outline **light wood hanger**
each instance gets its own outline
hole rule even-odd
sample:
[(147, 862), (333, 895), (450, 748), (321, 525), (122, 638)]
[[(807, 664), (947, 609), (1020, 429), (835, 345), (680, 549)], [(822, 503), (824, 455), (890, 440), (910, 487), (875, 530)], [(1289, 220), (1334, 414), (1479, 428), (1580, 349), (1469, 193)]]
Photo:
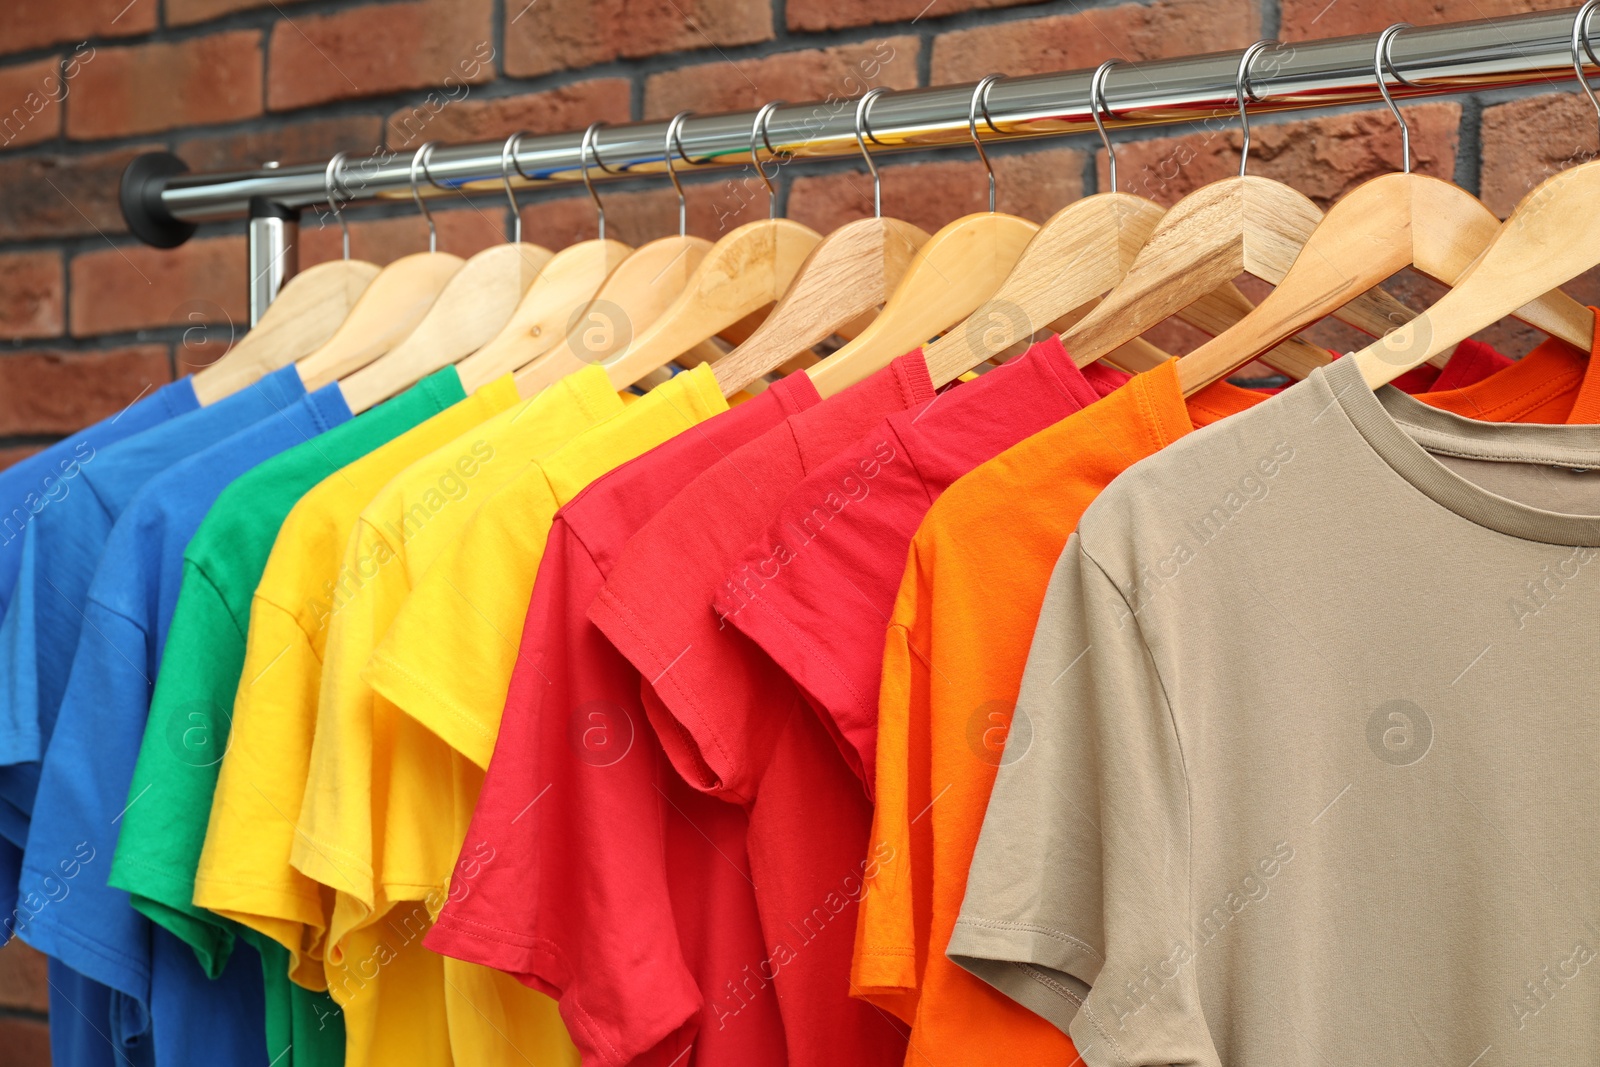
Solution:
[[(648, 242), (629, 255), (608, 277), (585, 309), (556, 346), (515, 373), (520, 394), (530, 396), (589, 365), (604, 364), (626, 349), (637, 331), (649, 327), (684, 289), (693, 272), (711, 248), (711, 241), (687, 235), (687, 202), (672, 163), (672, 148), (681, 119), (677, 117), (669, 124), (664, 153), (665, 164), (678, 197), (678, 234)], [(721, 349), (712, 345), (705, 353), (708, 359), (722, 355)], [(762, 111), (767, 112), (777, 104), (770, 104)]]
[[(1385, 29), (1378, 42), (1374, 69), (1379, 88), (1401, 128), (1404, 171), (1383, 175), (1359, 185), (1330, 208), (1283, 279), (1258, 306), (1233, 326), (1180, 359), (1176, 370), (1186, 396), (1230, 374), (1262, 350), (1331, 314), (1347, 299), (1373, 288), (1408, 265), (1446, 285), (1454, 285), (1494, 238), (1501, 223), (1479, 200), (1453, 183), (1411, 172), (1409, 127), (1386, 87), (1384, 67), (1392, 68), (1389, 51), (1393, 37), (1407, 25), (1403, 23)], [(1594, 312), (1557, 289), (1513, 313), (1521, 320), (1587, 351), (1593, 336)]]
[[(589, 177), (589, 154), (596, 133), (605, 123), (591, 123), (583, 135), (583, 183), (594, 203), (599, 231), (595, 239), (570, 245), (555, 254), (523, 296), (508, 322), (487, 343), (455, 366), (463, 387), (470, 391), (521, 369), (560, 344), (574, 320), (593, 299), (609, 276), (633, 250), (631, 246), (606, 238), (606, 210)], [(518, 385), (519, 393), (531, 395)]]
[[(1167, 211), (1148, 199), (1115, 191), (1116, 158), (1102, 121), (1104, 75), (1116, 61), (1109, 61), (1096, 70), (1091, 89), (1092, 114), (1105, 146), (1111, 171), (1111, 191), (1086, 197), (1059, 211), (1042, 226), (993, 297), (923, 350), (935, 385), (941, 385), (1105, 295), (1125, 279)], [(1179, 317), (1214, 335), (1233, 323), (1251, 306), (1231, 283), (1238, 270), (1215, 283), (1211, 292), (1177, 311)], [(1266, 357), (1282, 370), (1327, 362), (1323, 350), (1294, 339)]]
[[(437, 251), (436, 230), (424, 207), (430, 234), (429, 252), (407, 255), (385, 266), (372, 281), (328, 340), (296, 363), (307, 390), (312, 392), (361, 368), (388, 353), (422, 321), (448, 282), (465, 265), (461, 257)], [(331, 160), (326, 180), (330, 188), (330, 200), (343, 228), (343, 218), (336, 205), (340, 187), (337, 175), (343, 160), (342, 152)], [(415, 172), (420, 153), (430, 147), (426, 144), (413, 159), (413, 193), (419, 207), (423, 206), (416, 192)], [(349, 237), (347, 228), (343, 234), (347, 253)]]
[[(873, 182), (874, 216), (850, 222), (824, 237), (813, 249), (787, 291), (752, 336), (713, 364), (713, 371), (724, 394), (730, 396), (831, 335), (856, 318), (884, 303), (905, 275), (915, 255), (929, 239), (928, 233), (911, 224), (881, 214), (881, 177), (867, 147), (869, 111), (874, 100), (889, 90), (878, 86), (861, 95), (856, 108), (855, 137)], [(759, 171), (760, 163), (752, 137), (752, 154)]]
[(1015, 215), (997, 213), (995, 173), (977, 131), (976, 118), (980, 105), (991, 128), (987, 108), (988, 89), (1002, 76), (990, 75), (978, 82), (969, 105), (969, 132), (988, 176), (989, 211), (967, 215), (938, 230), (919, 250), (879, 313), (861, 333), (806, 372), (822, 396), (828, 397), (884, 368), (895, 358), (918, 347), (971, 314), (1000, 288), (1040, 226)]
[[(1600, 201), (1600, 161), (1576, 165), (1545, 180), (1519, 203), (1478, 259), (1452, 289), (1419, 316), (1352, 355), (1366, 382), (1375, 389), (1510, 314), (1600, 264), (1600, 215), (1594, 208)], [(1600, 116), (1600, 103), (1583, 70), (1581, 47), (1595, 57), (1588, 41), (1588, 23), (1600, 0), (1586, 0), (1573, 21), (1572, 60), (1580, 84)], [(1593, 333), (1584, 348), (1593, 347)]]
[[(1124, 278), (1088, 316), (1061, 337), (1064, 345), (1082, 367), (1199, 300), (1244, 272), (1275, 285), (1281, 281), (1322, 218), (1321, 212), (1307, 197), (1281, 183), (1244, 174), (1248, 158), (1249, 128), (1246, 108), (1248, 68), (1257, 53), (1275, 42), (1261, 41), (1246, 49), (1238, 69), (1236, 92), (1244, 135), (1239, 176), (1212, 183), (1189, 194), (1165, 214)], [(1411, 310), (1380, 291), (1358, 295), (1338, 311), (1337, 318), (1376, 333), (1411, 315)], [(1325, 351), (1308, 345), (1307, 357), (1325, 364), (1329, 357)]]
[[(521, 219), (510, 180), (510, 169), (523, 132), (511, 134), (501, 150), (502, 179), (513, 217), (513, 241), (474, 254), (448, 283), (418, 326), (386, 355), (340, 382), (351, 411), (362, 411), (474, 352), (505, 324), (532, 283), (553, 257), (549, 249), (521, 242)], [(427, 154), (420, 154), (423, 170), (427, 174)], [(432, 149), (424, 144), (422, 153)]]

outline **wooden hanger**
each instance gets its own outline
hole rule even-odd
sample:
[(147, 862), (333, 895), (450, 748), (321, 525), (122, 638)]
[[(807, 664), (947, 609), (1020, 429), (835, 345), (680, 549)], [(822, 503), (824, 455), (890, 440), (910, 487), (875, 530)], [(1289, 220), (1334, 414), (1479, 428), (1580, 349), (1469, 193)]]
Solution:
[[(511, 204), (512, 243), (487, 248), (470, 258), (449, 282), (417, 327), (383, 357), (346, 378), (339, 384), (352, 411), (362, 411), (400, 392), (477, 350), (503, 326), (552, 256), (549, 249), (522, 243), (522, 220), (511, 186), (511, 165), (524, 133), (513, 133), (500, 151), (500, 176)], [(427, 172), (427, 157), (422, 158), (423, 172)]]
[(884, 303), (906, 272), (915, 254), (930, 238), (925, 231), (909, 223), (881, 216), (881, 177), (866, 145), (868, 116), (872, 102), (888, 90), (879, 86), (861, 95), (856, 108), (855, 138), (873, 181), (874, 217), (849, 222), (826, 236), (812, 249), (799, 273), (767, 318), (751, 337), (713, 364), (713, 371), (724, 394), (730, 396), (831, 335), (842, 326)]
[(291, 278), (257, 323), (221, 358), (194, 374), (190, 380), (200, 405), (209, 405), (314, 352), (331, 338), (381, 270), (377, 265), (359, 260), (342, 259), (317, 264)]
[(977, 131), (976, 118), (980, 104), (987, 120), (987, 94), (1000, 75), (989, 75), (978, 83), (969, 104), (969, 132), (989, 178), (989, 212), (969, 214), (940, 229), (919, 249), (880, 312), (862, 332), (807, 372), (821, 395), (828, 397), (880, 370), (897, 357), (916, 348), (968, 316), (991, 297), (1009, 275), (1031, 239), (1039, 232), (1039, 225), (1020, 217), (996, 212), (996, 177)]
[[(1600, 264), (1600, 215), (1594, 208), (1600, 201), (1600, 163), (1590, 161), (1548, 177), (1517, 205), (1479, 258), (1450, 290), (1418, 317), (1352, 355), (1366, 382), (1375, 389), (1469, 337)], [(1590, 19), (1600, 0), (1586, 0), (1573, 21), (1572, 60), (1580, 84), (1600, 116), (1600, 102), (1584, 74), (1580, 45), (1588, 50), (1587, 30)], [(1592, 332), (1584, 349), (1592, 348), (1594, 336)]]
[[(1284, 278), (1257, 307), (1235, 325), (1180, 359), (1176, 369), (1186, 396), (1228, 375), (1263, 349), (1333, 313), (1345, 300), (1373, 288), (1408, 265), (1444, 284), (1453, 286), (1495, 237), (1501, 222), (1474, 196), (1452, 183), (1411, 172), (1409, 130), (1383, 79), (1392, 40), (1406, 24), (1396, 24), (1379, 36), (1375, 68), (1378, 86), (1401, 128), (1404, 171), (1371, 179), (1344, 196), (1327, 213)], [(1587, 351), (1593, 337), (1594, 312), (1556, 289), (1513, 313), (1521, 320)]]
[[(1236, 92), (1245, 135), (1239, 176), (1214, 182), (1187, 195), (1162, 218), (1123, 279), (1089, 315), (1062, 336), (1062, 343), (1081, 367), (1200, 300), (1244, 272), (1275, 285), (1282, 280), (1323, 216), (1308, 198), (1280, 182), (1245, 175), (1249, 132), (1245, 106), (1247, 69), (1257, 53), (1274, 42), (1261, 41), (1246, 49), (1239, 67)], [(1411, 314), (1409, 309), (1381, 292), (1357, 296), (1336, 313), (1344, 322), (1381, 330)], [(1327, 354), (1312, 348), (1311, 357), (1326, 362)]]
[(606, 238), (604, 210), (589, 178), (588, 160), (595, 132), (605, 124), (596, 122), (586, 130), (583, 142), (583, 180), (598, 212), (598, 238), (575, 243), (557, 252), (533, 281), (502, 328), (494, 336), (456, 366), (464, 388), (471, 391), (506, 374), (516, 372), (559, 344), (576, 316), (590, 304), (605, 281), (633, 250), (628, 244)]
[[(1165, 210), (1149, 199), (1115, 191), (1116, 158), (1099, 113), (1105, 108), (1101, 86), (1113, 60), (1098, 67), (1091, 86), (1092, 114), (1109, 158), (1112, 191), (1083, 198), (1058, 212), (1042, 226), (993, 297), (923, 350), (935, 385), (941, 385), (1048, 326), (1055, 329), (1071, 314), (1112, 290), (1127, 275), (1139, 253), (1165, 215)], [(1232, 276), (1213, 287), (1214, 291), (1180, 311), (1178, 316), (1213, 334), (1236, 321), (1251, 305), (1231, 283)], [(1327, 362), (1323, 351), (1296, 339), (1268, 356), (1281, 369)]]
[[(679, 233), (652, 241), (634, 251), (608, 276), (592, 300), (558, 343), (550, 350), (516, 372), (516, 382), (521, 395), (531, 396), (586, 366), (612, 360), (631, 343), (636, 332), (652, 324), (684, 289), (691, 275), (713, 245), (708, 240), (687, 235), (687, 201), (672, 165), (672, 149), (680, 119), (675, 118), (669, 125), (663, 159), (678, 196)], [(722, 355), (720, 349), (712, 348), (707, 357)], [(777, 104), (769, 104), (762, 112), (768, 112)]]
[[(356, 371), (388, 353), (420, 323), (452, 277), (465, 265), (461, 257), (437, 251), (436, 232), (431, 218), (423, 207), (430, 233), (429, 252), (407, 255), (385, 266), (366, 288), (332, 336), (313, 352), (296, 362), (307, 391), (313, 391)], [(338, 199), (338, 171), (343, 159), (342, 153), (330, 161), (327, 180), (330, 190), (330, 204)], [(413, 159), (413, 193), (419, 207), (424, 206), (416, 192), (415, 171), (422, 152), (432, 147), (426, 144)], [(348, 230), (343, 236), (348, 253)]]

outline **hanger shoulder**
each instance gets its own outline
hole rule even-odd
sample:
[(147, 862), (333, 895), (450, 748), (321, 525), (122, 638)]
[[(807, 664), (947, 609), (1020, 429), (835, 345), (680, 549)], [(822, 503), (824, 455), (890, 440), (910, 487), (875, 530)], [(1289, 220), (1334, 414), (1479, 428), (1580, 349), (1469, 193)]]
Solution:
[(890, 218), (876, 217), (851, 221), (823, 238), (807, 256), (796, 277), (771, 312), (751, 337), (715, 362), (713, 371), (726, 396), (738, 391), (792, 357), (832, 335), (839, 326), (885, 302), (908, 269), (918, 250), (930, 239), (927, 233), (914, 225)]
[(822, 396), (830, 396), (866, 377), (969, 316), (997, 292), (1041, 227), (1018, 216), (995, 213), (967, 215), (936, 232), (918, 251), (879, 314), (856, 337), (807, 371)]
[(526, 364), (560, 343), (573, 319), (591, 301), (609, 275), (632, 252), (629, 246), (610, 239), (580, 241), (556, 253), (533, 281), (501, 328), (488, 340), (456, 365), (464, 387), (471, 391)]
[(199, 402), (204, 406), (247, 386), (278, 369), (309, 355), (331, 338), (381, 269), (366, 261), (341, 259), (317, 264), (291, 278), (262, 317), (226, 354), (194, 375), (191, 381)]
[(793, 220), (778, 218), (745, 223), (718, 240), (696, 269), (684, 289), (655, 322), (640, 333), (628, 350), (607, 368), (614, 388), (622, 389), (735, 322), (779, 299), (822, 236)]
[(505, 323), (552, 253), (533, 245), (506, 244), (491, 247), (472, 256), (444, 287), (435, 303), (412, 331), (382, 357), (342, 381), (344, 394), (353, 411), (363, 411), (471, 353)]
[(1552, 175), (1526, 196), (1496, 233), (1488, 247), (1449, 292), (1424, 313), (1355, 354), (1354, 358), (1370, 386), (1383, 384), (1435, 354), (1453, 349), (1459, 342), (1600, 263), (1600, 214), (1592, 209), (1600, 194), (1600, 164), (1584, 163)]
[(675, 235), (650, 241), (627, 256), (607, 278), (574, 327), (551, 350), (514, 372), (520, 394), (530, 396), (588, 365), (605, 362), (627, 348), (636, 333), (650, 325), (683, 290), (691, 274), (712, 247), (711, 242), (699, 237)]
[(448, 253), (433, 252), (408, 255), (385, 266), (369, 285), (331, 338), (298, 364), (308, 390), (315, 390), (350, 373), (389, 351), (420, 322), (452, 276), (465, 264), (460, 257)]
[(974, 313), (923, 350), (935, 384), (941, 386), (995, 354), (1104, 294), (1123, 277), (1165, 212), (1154, 202), (1125, 193), (1106, 193), (1087, 197), (1059, 211), (1039, 229), (1002, 285)]

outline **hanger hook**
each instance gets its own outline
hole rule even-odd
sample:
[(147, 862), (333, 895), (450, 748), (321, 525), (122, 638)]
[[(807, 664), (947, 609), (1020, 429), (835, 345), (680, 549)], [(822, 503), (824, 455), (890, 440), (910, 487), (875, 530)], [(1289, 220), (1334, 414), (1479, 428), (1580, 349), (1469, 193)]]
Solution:
[(1402, 139), (1403, 166), (1402, 173), (1411, 174), (1411, 159), (1409, 127), (1399, 108), (1394, 101), (1386, 83), (1386, 71), (1403, 81), (1395, 70), (1391, 54), (1393, 39), (1404, 29), (1411, 28), (1411, 24), (1402, 22), (1388, 27), (1379, 35), (1375, 53), (1375, 77), (1378, 89), (1400, 127)]
[(581, 144), (582, 167), (581, 175), (584, 184), (595, 205), (598, 219), (598, 240), (605, 240), (605, 214), (604, 207), (592, 183), (590, 176), (590, 154), (593, 150), (595, 164), (604, 168), (599, 159), (597, 147), (594, 143), (596, 132), (607, 124), (598, 121), (591, 124), (585, 131)]
[(1235, 101), (1242, 128), (1242, 143), (1239, 176), (1245, 177), (1251, 139), (1251, 131), (1247, 108), (1247, 103), (1251, 95), (1249, 80), (1250, 71), (1256, 56), (1266, 49), (1278, 45), (1278, 40), (1266, 39), (1254, 43), (1242, 53), (1240, 63), (1236, 72), (1235, 89)]
[(1102, 119), (1102, 112), (1111, 115), (1104, 93), (1104, 83), (1107, 72), (1120, 61), (1114, 58), (1105, 61), (1095, 70), (1091, 80), (1091, 114), (1108, 158), (1110, 187), (1110, 191), (1115, 192), (1117, 188), (1117, 164), (1116, 157)]
[(976, 150), (987, 172), (989, 213), (995, 213), (997, 200), (996, 179), (993, 167), (978, 135), (976, 122), (980, 103), (983, 107), (986, 123), (993, 128), (986, 106), (988, 93), (993, 84), (1003, 79), (1002, 74), (990, 74), (976, 84), (969, 106), (969, 131)]
[(1588, 38), (1588, 25), (1594, 11), (1600, 4), (1600, 0), (1586, 0), (1575, 16), (1572, 35), (1572, 55), (1574, 70), (1581, 87), (1600, 116), (1600, 99), (1591, 85), (1585, 72), (1580, 47), (1580, 42), (1593, 61), (1596, 57)]
[[(325, 172), (325, 190), (329, 207), (333, 211), (342, 231), (343, 259), (350, 260), (350, 234), (348, 225), (344, 219), (339, 204), (339, 193), (338, 172), (342, 167), (347, 157), (347, 152), (338, 152), (330, 159)], [(1600, 2), (1600, 0), (1591, 0), (1591, 2)]]
[(684, 154), (679, 136), (682, 124), (694, 112), (690, 111), (679, 111), (668, 123), (665, 137), (664, 152), (664, 160), (669, 177), (677, 194), (678, 201), (679, 237), (686, 236), (686, 199), (684, 191), (676, 172), (673, 153)]
[(867, 91), (859, 98), (855, 119), (855, 135), (858, 146), (866, 163), (873, 180), (874, 210), (875, 217), (881, 218), (881, 181), (878, 169), (866, 145), (866, 139), (872, 137), (867, 126), (867, 118), (872, 102), (889, 91), (886, 87), (877, 87)]
[(526, 131), (519, 130), (508, 137), (502, 148), (501, 157), (501, 175), (506, 193), (513, 215), (513, 243), (521, 244), (522, 226), (519, 207), (515, 198), (511, 178), (511, 171), (515, 168), (520, 175), (521, 171), (516, 162), (516, 154), (522, 140), (526, 135)]
[(432, 185), (433, 181), (428, 171), (428, 160), (436, 146), (436, 142), (425, 142), (413, 156), (410, 167), (410, 183), (414, 200), (426, 220), (429, 230), (429, 252), (437, 252), (437, 228), (424, 199), (420, 193), (418, 182), (418, 166)]
[(768, 132), (768, 126), (772, 113), (785, 102), (780, 100), (766, 103), (757, 112), (752, 126), (751, 141), (751, 157), (758, 174), (769, 194), (769, 220), (777, 217), (777, 196), (773, 180), (765, 173), (756, 145), (758, 136), (767, 151), (768, 155), (776, 159), (778, 154), (771, 144)]

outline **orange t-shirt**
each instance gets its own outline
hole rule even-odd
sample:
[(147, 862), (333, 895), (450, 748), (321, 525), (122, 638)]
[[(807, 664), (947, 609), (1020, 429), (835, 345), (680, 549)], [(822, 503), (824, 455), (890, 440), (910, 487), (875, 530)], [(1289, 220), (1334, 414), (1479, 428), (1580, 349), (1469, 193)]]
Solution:
[[(896, 856), (866, 888), (858, 921), (852, 975), (857, 994), (901, 1013), (915, 1003), (908, 1067), (934, 1061), (941, 1067), (1079, 1062), (1067, 1035), (948, 960), (944, 954), (963, 896), (966, 878), (1011, 719), (1038, 614), (1055, 561), (1087, 505), (1121, 471), (1195, 429), (1267, 399), (1221, 382), (1184, 402), (1172, 361), (1136, 377), (1107, 397), (1009, 449), (956, 481), (933, 505), (914, 538), (886, 638), (880, 694), (873, 847)], [(1600, 422), (1600, 372), (1586, 378), (1585, 354), (1551, 340), (1505, 371), (1466, 388), (1416, 396), (1429, 405), (1489, 422)]]

